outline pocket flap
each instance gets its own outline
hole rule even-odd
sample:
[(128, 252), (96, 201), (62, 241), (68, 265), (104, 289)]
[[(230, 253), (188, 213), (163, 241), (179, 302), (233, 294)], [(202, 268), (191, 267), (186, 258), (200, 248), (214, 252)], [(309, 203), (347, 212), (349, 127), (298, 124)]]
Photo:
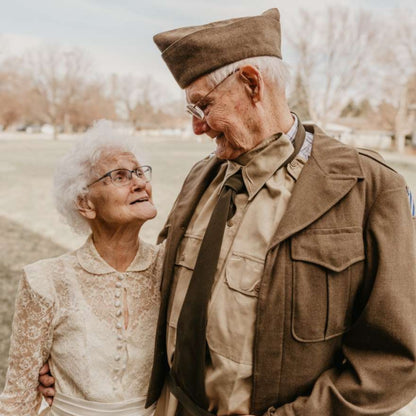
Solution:
[(196, 262), (198, 256), (201, 243), (201, 239), (193, 236), (185, 235), (178, 248), (175, 263), (177, 265), (179, 265), (191, 270), (194, 270)]
[(291, 255), (293, 260), (308, 262), (316, 264), (327, 268), (335, 272), (339, 272), (345, 269), (351, 265), (365, 258), (362, 232), (358, 231), (359, 227), (354, 227), (353, 229), (327, 230), (309, 230), (292, 237), (291, 244)]
[(258, 296), (261, 278), (264, 267), (264, 262), (235, 254), (233, 254), (227, 263), (226, 268), (226, 282), (229, 288), (249, 296)]

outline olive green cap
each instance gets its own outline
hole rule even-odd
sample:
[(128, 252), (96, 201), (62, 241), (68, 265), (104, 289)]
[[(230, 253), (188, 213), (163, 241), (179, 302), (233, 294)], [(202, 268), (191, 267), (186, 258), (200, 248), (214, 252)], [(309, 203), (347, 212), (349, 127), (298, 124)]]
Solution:
[(258, 16), (229, 19), (198, 26), (192, 26), (175, 29), (157, 34), (152, 38), (162, 53), (162, 57), (181, 88), (185, 88), (198, 78), (228, 64), (247, 58), (258, 56), (275, 56), (281, 59), (281, 37), (280, 14), (277, 8), (273, 8)]

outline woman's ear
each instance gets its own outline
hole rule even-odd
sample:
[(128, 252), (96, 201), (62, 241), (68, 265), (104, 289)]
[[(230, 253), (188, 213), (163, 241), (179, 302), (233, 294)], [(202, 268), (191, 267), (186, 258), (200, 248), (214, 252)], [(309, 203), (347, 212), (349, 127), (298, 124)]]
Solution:
[(76, 202), (76, 206), (78, 210), (81, 215), (88, 219), (95, 219), (96, 215), (96, 212), (95, 207), (93, 203), (88, 197), (88, 195), (83, 195), (85, 196), (80, 196), (78, 197)]
[(239, 69), (239, 76), (242, 81), (245, 85), (245, 89), (247, 93), (254, 103), (256, 103), (262, 99), (263, 95), (264, 85), (262, 77), (260, 71), (255, 67), (251, 65), (245, 65)]

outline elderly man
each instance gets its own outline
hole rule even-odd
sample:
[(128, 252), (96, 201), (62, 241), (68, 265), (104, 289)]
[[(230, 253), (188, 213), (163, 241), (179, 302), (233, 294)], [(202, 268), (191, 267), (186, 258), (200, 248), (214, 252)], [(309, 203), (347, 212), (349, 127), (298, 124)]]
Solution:
[(159, 399), (156, 416), (190, 415), (386, 415), (405, 405), (414, 396), (416, 388), (415, 356), (416, 352), (415, 239), (405, 184), (401, 176), (388, 167), (376, 153), (350, 148), (329, 137), (316, 126), (304, 127), (289, 109), (285, 95), (286, 69), (281, 59), (280, 38), (280, 16), (277, 9), (271, 9), (259, 16), (226, 20), (205, 25), (181, 28), (158, 34), (154, 38), (167, 65), (181, 88), (185, 89), (195, 134), (206, 134), (216, 141), (216, 152), (194, 166), (187, 178), (161, 235), (167, 246), (162, 287), (162, 303), (157, 334), (154, 367), (148, 395), (148, 405)]

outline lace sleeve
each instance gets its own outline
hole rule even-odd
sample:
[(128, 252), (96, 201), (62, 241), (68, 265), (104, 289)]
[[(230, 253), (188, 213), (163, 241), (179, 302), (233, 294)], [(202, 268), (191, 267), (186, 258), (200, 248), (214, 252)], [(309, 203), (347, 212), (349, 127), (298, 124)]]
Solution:
[(4, 390), (0, 396), (0, 416), (28, 416), (37, 415), (41, 402), (41, 395), (37, 391), (39, 370), (48, 359), (52, 336), (53, 302), (35, 292), (24, 275), (19, 284), (12, 327), (12, 332), (9, 356), (9, 363)]

